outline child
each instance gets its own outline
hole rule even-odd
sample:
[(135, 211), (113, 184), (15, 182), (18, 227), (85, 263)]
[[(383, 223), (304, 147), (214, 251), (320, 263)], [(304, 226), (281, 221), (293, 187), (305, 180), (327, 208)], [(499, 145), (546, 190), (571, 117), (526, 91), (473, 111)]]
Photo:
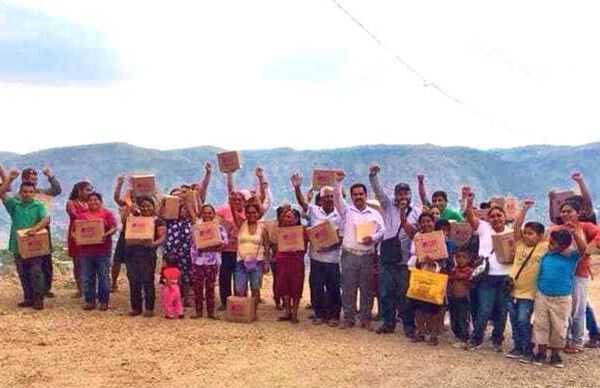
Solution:
[(536, 285), (541, 259), (547, 250), (547, 243), (542, 242), (545, 230), (544, 225), (537, 222), (528, 222), (522, 230), (522, 226), (527, 212), (534, 204), (533, 200), (525, 199), (521, 210), (515, 220), (514, 228), (515, 246), (515, 256), (510, 275), (509, 287), (512, 285), (510, 301), (508, 307), (511, 325), (514, 348), (505, 356), (514, 359), (531, 359), (533, 351), (533, 345), (531, 340), (532, 330), (531, 319), (537, 285)]
[[(203, 314), (203, 301), (206, 300), (206, 304), (207, 316), (211, 319), (218, 319), (214, 312), (215, 296), (214, 292), (216, 279), (221, 263), (221, 251), (228, 242), (227, 233), (224, 227), (219, 224), (219, 233), (221, 242), (219, 245), (202, 249), (198, 249), (193, 239), (191, 242), (191, 258), (192, 266), (191, 271), (195, 305), (195, 314), (192, 318), (200, 318)], [(207, 204), (202, 206), (200, 211), (203, 222), (210, 222), (214, 220), (216, 212), (213, 206)]]
[[(538, 346), (538, 353), (531, 358), (531, 362), (536, 366), (540, 366), (546, 361), (547, 347), (552, 351), (550, 361), (551, 365), (560, 368), (565, 367), (559, 353), (566, 344), (566, 334), (572, 307), (572, 292), (574, 280), (575, 269), (581, 255), (585, 254), (586, 243), (580, 229), (575, 229), (574, 224), (569, 224), (569, 229), (553, 231), (550, 236), (548, 251), (542, 258), (539, 272), (537, 293), (535, 298), (534, 311), (535, 316), (534, 327), (534, 341)], [(570, 247), (574, 238), (579, 251), (574, 251)]]
[(466, 349), (468, 344), (469, 334), (469, 314), (470, 306), (469, 293), (470, 284), (469, 280), (473, 270), (470, 264), (470, 257), (468, 247), (462, 247), (455, 253), (455, 259), (456, 265), (449, 272), (449, 304), (451, 324), (452, 331), (458, 340), (453, 346), (459, 348)]
[(161, 272), (161, 276), (164, 280), (164, 283), (161, 287), (161, 293), (163, 305), (163, 309), (165, 313), (165, 318), (170, 319), (174, 319), (178, 317), (183, 320), (184, 316), (184, 313), (182, 300), (179, 285), (181, 274), (177, 264), (177, 259), (173, 256), (165, 256), (164, 259), (166, 263)]

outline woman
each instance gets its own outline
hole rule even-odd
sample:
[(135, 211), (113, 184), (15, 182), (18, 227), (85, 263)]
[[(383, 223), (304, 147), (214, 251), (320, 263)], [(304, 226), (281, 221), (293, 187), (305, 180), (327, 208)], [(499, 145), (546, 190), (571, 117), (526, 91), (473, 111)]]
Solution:
[[(277, 264), (277, 294), (283, 298), (286, 314), (276, 319), (279, 321), (289, 321), (294, 324), (299, 323), (298, 316), (298, 311), (299, 305), (302, 295), (304, 280), (304, 257), (308, 240), (305, 230), (304, 233), (304, 249), (299, 251), (289, 252), (281, 252), (276, 247), (275, 254), (275, 260)], [(279, 219), (279, 227), (289, 227), (301, 225), (300, 219), (301, 215), (296, 209), (289, 208), (284, 208)]]
[(492, 236), (501, 233), (508, 231), (506, 224), (506, 215), (504, 209), (498, 206), (491, 206), (487, 213), (488, 221), (480, 220), (473, 206), (474, 194), (469, 187), (465, 187), (466, 205), (466, 218), (479, 237), (479, 256), (488, 257), (488, 271), (477, 284), (475, 293), (477, 297), (477, 311), (472, 334), (469, 343), (468, 350), (475, 350), (481, 347), (489, 319), (493, 321), (494, 328), (492, 333), (493, 351), (502, 353), (502, 346), (508, 311), (508, 305), (510, 300), (509, 275), (511, 268), (511, 264), (503, 264), (499, 262), (493, 249)]
[[(156, 249), (165, 242), (166, 232), (166, 228), (163, 220), (155, 216), (155, 204), (152, 198), (148, 196), (141, 196), (136, 199), (139, 210), (140, 216), (152, 218), (154, 222), (154, 235), (152, 241), (135, 243), (126, 247), (125, 259), (130, 291), (130, 300), (131, 308), (129, 315), (133, 317), (142, 314), (142, 293), (145, 307), (144, 317), (151, 317), (154, 315), (155, 297), (155, 272), (157, 260), (157, 256)], [(126, 208), (125, 219), (129, 217), (131, 213), (131, 208)]]
[[(203, 306), (205, 300), (206, 308), (208, 318), (213, 319), (218, 319), (215, 313), (215, 297), (214, 290), (217, 276), (221, 262), (221, 252), (223, 248), (227, 243), (227, 232), (223, 226), (219, 224), (219, 234), (221, 243), (217, 245), (201, 249), (197, 248), (193, 238), (191, 242), (191, 266), (192, 284), (194, 292), (195, 310), (195, 315), (191, 318), (199, 318), (203, 316)], [(201, 207), (201, 214), (202, 222), (210, 222), (214, 220), (216, 212), (213, 206), (206, 204)]]
[[(103, 202), (101, 194), (92, 191), (87, 198), (87, 205), (88, 209), (77, 214), (76, 220), (102, 220), (104, 228), (103, 243), (88, 245), (78, 245), (80, 265), (81, 263), (83, 278), (82, 285), (85, 303), (83, 307), (84, 310), (92, 310), (96, 308), (96, 298), (99, 303), (99, 310), (104, 311), (108, 310), (110, 280), (109, 276), (110, 258), (112, 243), (112, 235), (117, 231), (115, 218), (111, 212), (103, 208)], [(76, 242), (76, 236), (73, 236)]]
[(73, 296), (75, 298), (80, 298), (82, 294), (82, 270), (79, 255), (79, 248), (73, 239), (74, 221), (79, 213), (87, 211), (87, 198), (93, 190), (92, 185), (86, 181), (77, 182), (72, 189), (68, 200), (66, 204), (66, 211), (69, 217), (69, 222), (67, 238), (68, 240), (68, 256), (72, 258), (74, 266), (73, 270), (77, 291)]
[[(573, 311), (568, 332), (567, 344), (565, 349), (565, 353), (578, 353), (582, 351), (584, 333), (586, 321), (586, 309), (589, 285), (591, 280), (590, 257), (587, 255), (580, 259), (576, 267), (575, 278), (572, 297)], [(593, 223), (580, 221), (581, 213), (582, 209), (580, 203), (573, 201), (568, 201), (560, 207), (560, 219), (562, 224), (552, 228), (551, 231), (566, 229), (569, 224), (576, 229), (581, 229), (585, 235), (585, 239), (588, 244), (595, 239), (600, 239), (600, 228)]]
[(251, 292), (251, 296), (254, 300), (254, 308), (256, 309), (260, 300), (260, 290), (262, 286), (262, 274), (269, 271), (267, 254), (269, 242), (269, 236), (267, 230), (258, 221), (260, 217), (260, 208), (254, 204), (248, 204), (244, 207), (246, 222), (236, 212), (232, 212), (235, 224), (238, 230), (238, 239), (237, 262), (234, 276), (235, 292), (236, 296), (246, 296), (249, 282)]
[(176, 260), (178, 267), (181, 271), (180, 284), (180, 289), (184, 307), (190, 307), (189, 297), (188, 297), (190, 285), (190, 252), (192, 236), (191, 235), (191, 227), (196, 218), (196, 214), (189, 210), (190, 206), (183, 202), (184, 194), (180, 190), (176, 189), (171, 191), (171, 195), (179, 195), (182, 199), (179, 212), (179, 218), (176, 220), (166, 220), (166, 239), (163, 248), (163, 254)]

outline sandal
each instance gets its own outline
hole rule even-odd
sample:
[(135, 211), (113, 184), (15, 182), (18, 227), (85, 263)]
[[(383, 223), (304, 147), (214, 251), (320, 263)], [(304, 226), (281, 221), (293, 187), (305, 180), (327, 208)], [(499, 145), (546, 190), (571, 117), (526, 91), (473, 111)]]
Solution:
[(583, 349), (573, 345), (567, 345), (564, 350), (565, 353), (568, 354), (578, 354), (583, 352)]

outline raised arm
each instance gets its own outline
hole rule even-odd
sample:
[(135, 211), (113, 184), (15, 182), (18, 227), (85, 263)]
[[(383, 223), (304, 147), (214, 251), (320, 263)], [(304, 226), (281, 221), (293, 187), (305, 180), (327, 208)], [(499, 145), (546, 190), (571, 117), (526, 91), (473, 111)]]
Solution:
[(123, 187), (124, 181), (124, 176), (120, 174), (117, 178), (116, 183), (113, 194), (113, 199), (118, 206), (121, 207), (127, 206), (127, 204), (121, 197), (122, 185)]
[(594, 213), (593, 201), (583, 175), (581, 172), (574, 172), (571, 176), (573, 180), (577, 183), (580, 189), (583, 200), (583, 209), (585, 213), (589, 215), (593, 215)]
[(462, 188), (462, 195), (465, 200), (465, 214), (467, 221), (472, 226), (473, 230), (477, 230), (479, 226), (480, 221), (477, 215), (473, 206), (475, 195), (472, 191), (470, 187), (466, 186)]
[(15, 170), (10, 170), (7, 177), (6, 175), (5, 177), (0, 185), (0, 196), (2, 196), (3, 201), (6, 196), (6, 193), (10, 191), (12, 183), (17, 179), (20, 174), (19, 173), (19, 172)]
[(259, 166), (258, 165), (255, 169), (255, 174), (257, 178), (258, 184), (259, 201), (262, 203), (265, 201), (266, 193), (265, 177), (263, 168)]
[(431, 206), (430, 202), (428, 199), (426, 189), (425, 180), (425, 176), (421, 174), (417, 175), (418, 190), (420, 198), (422, 204), (426, 206)]
[(309, 205), (306, 200), (302, 193), (301, 189), (302, 177), (297, 173), (293, 174), (290, 179), (292, 185), (294, 189), (295, 196), (298, 203), (302, 208), (304, 212), (308, 212)]
[(583, 230), (572, 223), (567, 223), (565, 225), (571, 233), (576, 244), (578, 250), (582, 259), (586, 257), (587, 244)]
[(208, 188), (210, 182), (212, 171), (212, 166), (210, 162), (206, 162), (204, 167), (205, 169), (205, 173), (203, 179), (200, 181), (199, 186), (199, 195), (202, 202), (203, 203), (207, 202), (206, 201), (207, 194)]
[(515, 242), (521, 240), (522, 236), (522, 229), (526, 215), (527, 211), (535, 204), (534, 200), (529, 199), (525, 199), (521, 208), (519, 212), (516, 217), (513, 227), (514, 234), (515, 238)]
[(5, 173), (4, 168), (3, 170), (2, 165), (0, 165), (0, 184), (6, 181), (7, 179), (7, 175)]
[(229, 197), (229, 207), (230, 207), (234, 223), (237, 228), (240, 229), (244, 221), (240, 217), (237, 211), (234, 210), (235, 208), (233, 204), (233, 197), (231, 194)]
[(336, 174), (336, 185), (334, 189), (334, 206), (342, 218), (344, 218), (349, 207), (347, 203), (344, 199), (342, 193), (342, 182), (345, 177), (345, 173), (342, 171), (338, 171)]
[(235, 191), (233, 177), (233, 172), (228, 172), (227, 174), (226, 172), (226, 177), (227, 191), (228, 195), (229, 195)]
[(380, 202), (381, 206), (385, 209), (389, 208), (392, 204), (390, 197), (386, 194), (379, 180), (378, 176), (380, 169), (379, 165), (373, 164), (369, 169), (369, 180), (372, 188), (378, 201)]
[(198, 215), (196, 211), (196, 199), (193, 191), (189, 191), (186, 195), (179, 199), (184, 202), (184, 203), (188, 210), (190, 216), (190, 220), (192, 224), (192, 225), (196, 223), (198, 218)]
[(46, 189), (40, 190), (42, 193), (55, 197), (61, 194), (62, 190), (60, 183), (56, 177), (52, 172), (50, 168), (46, 167), (43, 171), (43, 173), (47, 178), (50, 184), (50, 187)]

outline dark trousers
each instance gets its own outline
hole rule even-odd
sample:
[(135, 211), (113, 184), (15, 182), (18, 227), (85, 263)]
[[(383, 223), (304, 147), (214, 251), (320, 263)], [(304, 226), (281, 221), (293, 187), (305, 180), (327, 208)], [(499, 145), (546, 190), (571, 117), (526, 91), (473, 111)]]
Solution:
[(380, 265), (379, 270), (379, 300), (381, 309), (380, 316), (384, 325), (394, 330), (396, 326), (396, 318), (400, 310), (402, 295), (401, 297), (402, 283), (402, 266), (397, 264), (389, 264), (387, 265)]
[(44, 277), (42, 271), (42, 265), (44, 258), (40, 257), (24, 259), (19, 255), (15, 255), (14, 260), (23, 291), (24, 298), (24, 302), (31, 303), (37, 300), (43, 300), (43, 296), (45, 295), (45, 286)]
[(492, 334), (492, 339), (493, 343), (498, 345), (503, 343), (504, 337), (504, 332), (506, 324), (508, 311), (508, 305), (510, 301), (510, 293), (506, 286), (506, 276), (498, 276), (486, 275), (479, 283), (477, 287), (478, 309), (473, 331), (470, 340), (471, 344), (478, 345), (482, 343), (489, 319), (493, 321), (494, 327)]
[(155, 304), (155, 270), (157, 261), (156, 256), (151, 257), (139, 255), (135, 255), (127, 258), (126, 262), (127, 276), (129, 281), (130, 295), (130, 302), (132, 311), (142, 312), (142, 302), (143, 300), (147, 311), (153, 311)]
[(452, 331), (456, 338), (461, 341), (464, 342), (468, 341), (469, 337), (470, 304), (469, 297), (464, 297), (460, 298), (449, 298), (449, 307), (451, 326)]
[(41, 269), (44, 279), (45, 291), (50, 292), (52, 287), (53, 275), (53, 269), (52, 256), (48, 255), (42, 258)]
[(341, 280), (340, 267), (338, 263), (327, 263), (321, 262), (311, 259), (309, 282), (312, 294), (314, 290), (314, 300), (311, 302), (315, 313), (315, 317), (327, 320), (339, 320), (342, 303), (340, 285)]
[(586, 307), (586, 327), (589, 333), (590, 340), (591, 339), (598, 339), (599, 335), (599, 330), (594, 311), (591, 306), (589, 302), (588, 303)]
[(222, 252), (222, 260), (221, 265), (219, 271), (219, 289), (221, 304), (225, 305), (228, 297), (232, 295), (232, 288), (233, 276), (235, 272), (237, 257), (237, 252)]
[(410, 336), (414, 334), (416, 328), (415, 321), (415, 309), (413, 304), (410, 300), (406, 295), (409, 287), (410, 277), (410, 273), (409, 269), (407, 265), (400, 265), (400, 301), (399, 306), (400, 312), (400, 316), (402, 320), (405, 334)]

